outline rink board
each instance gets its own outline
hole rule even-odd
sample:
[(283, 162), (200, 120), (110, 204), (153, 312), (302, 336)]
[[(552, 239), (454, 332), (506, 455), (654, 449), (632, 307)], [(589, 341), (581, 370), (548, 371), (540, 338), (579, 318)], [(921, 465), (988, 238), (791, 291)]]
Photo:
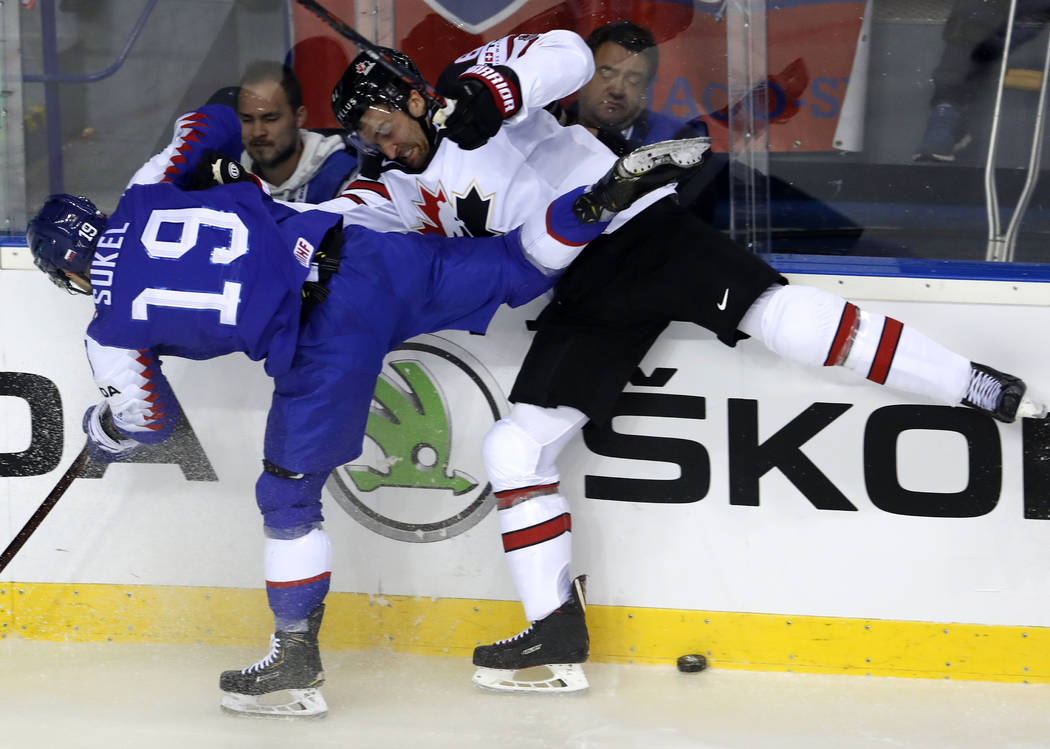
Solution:
[[(656, 663), (684, 652), (705, 652), (721, 667), (1050, 682), (1047, 533), (1050, 512), (1050, 434), (1040, 423), (1005, 425), (874, 386), (839, 370), (814, 371), (778, 360), (750, 341), (729, 350), (703, 330), (675, 324), (651, 351), (610, 430), (590, 432), (561, 457), (562, 485), (572, 505), (576, 573), (587, 573), (594, 658)], [(209, 362), (168, 361), (166, 370), (188, 417), (176, 437), (178, 456), (155, 450), (147, 463), (111, 466), (78, 480), (0, 578), (0, 631), (31, 639), (263, 643), (270, 626), (261, 579), (262, 536), (251, 490), (259, 470), (269, 384), (260, 366), (237, 356)], [(448, 332), (415, 340), (391, 357), (383, 403), (404, 428), (387, 432), (325, 490), (326, 524), (336, 548), (325, 638), (327, 647), (383, 647), (466, 656), (474, 644), (516, 632), (524, 623), (501, 551), (498, 526), (479, 456), (480, 439), (500, 412), (531, 335), (526, 324), (542, 307), (540, 301), (521, 310), (502, 310), (487, 337)], [(0, 270), (0, 467), (4, 538), (12, 538), (84, 444), (79, 424), (83, 410), (97, 399), (80, 339), (92, 311), (85, 300), (55, 293), (41, 274)], [(1050, 379), (1050, 353), (1023, 332), (1047, 329), (1050, 309), (1023, 304), (869, 301), (863, 306), (892, 314), (969, 357), (1024, 376), (1035, 390)]]

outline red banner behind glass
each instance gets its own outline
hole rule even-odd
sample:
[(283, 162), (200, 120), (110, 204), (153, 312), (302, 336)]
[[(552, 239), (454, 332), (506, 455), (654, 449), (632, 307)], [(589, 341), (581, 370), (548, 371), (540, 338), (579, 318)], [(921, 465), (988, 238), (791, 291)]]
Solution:
[[(725, 21), (716, 12), (720, 4), (688, 0), (540, 0), (474, 3), (459, 0), (459, 7), (477, 6), (492, 14), (489, 18), (462, 18), (456, 15), (456, 3), (433, 0), (399, 0), (392, 4), (394, 45), (411, 56), (431, 82), (456, 55), (510, 33), (530, 33), (569, 27), (584, 36), (598, 26), (619, 19), (629, 19), (652, 30), (660, 46), (660, 68), (650, 96), (651, 108), (686, 120), (701, 116), (706, 121), (718, 151), (726, 149), (725, 109), (727, 105)], [(865, 3), (842, 0), (770, 0), (767, 20), (770, 124), (769, 139), (772, 150), (817, 151), (830, 149), (850, 74)], [(336, 127), (329, 105), (330, 91), (357, 50), (296, 3), (293, 18), (295, 32), (294, 67), (303, 84), (305, 101), (310, 114), (307, 127)], [(326, 7), (349, 23), (355, 23), (354, 0), (327, 0)], [(357, 29), (369, 37), (368, 28)]]

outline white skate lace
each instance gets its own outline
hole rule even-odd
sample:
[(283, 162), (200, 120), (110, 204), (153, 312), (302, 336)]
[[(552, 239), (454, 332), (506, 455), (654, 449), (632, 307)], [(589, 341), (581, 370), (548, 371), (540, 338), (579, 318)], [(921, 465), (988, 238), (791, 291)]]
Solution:
[(240, 673), (247, 674), (262, 670), (272, 664), (278, 655), (280, 648), (280, 642), (275, 635), (271, 634), (270, 641), (270, 651), (268, 655), (256, 663), (243, 669)]
[(514, 636), (506, 639), (497, 641), (495, 644), (498, 645), (509, 644), (517, 641), (523, 638), (533, 631), (533, 626), (531, 625), (521, 632)]
[(998, 405), (998, 400), (1003, 386), (997, 378), (987, 373), (972, 369), (966, 400), (976, 406), (994, 412)]

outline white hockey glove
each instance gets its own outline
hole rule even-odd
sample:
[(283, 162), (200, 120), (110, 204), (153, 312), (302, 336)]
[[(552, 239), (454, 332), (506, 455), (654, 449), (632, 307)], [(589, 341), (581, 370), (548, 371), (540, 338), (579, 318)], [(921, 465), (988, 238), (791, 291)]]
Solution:
[(104, 401), (88, 408), (83, 417), (82, 427), (88, 438), (88, 456), (95, 463), (106, 464), (126, 459), (141, 447), (142, 443), (123, 437), (113, 424), (108, 402)]

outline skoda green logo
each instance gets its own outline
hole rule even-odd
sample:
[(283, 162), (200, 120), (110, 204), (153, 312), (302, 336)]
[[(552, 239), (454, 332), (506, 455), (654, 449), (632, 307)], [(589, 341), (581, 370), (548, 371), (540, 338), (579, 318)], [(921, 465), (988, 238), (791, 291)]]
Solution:
[(365, 527), (390, 538), (411, 542), (433, 542), (455, 536), (474, 526), (493, 508), (494, 500), (481, 459), (481, 443), (487, 431), (506, 412), (506, 402), (490, 373), (465, 350), (440, 336), (426, 335), (410, 340), (387, 356), (376, 387), (367, 424), (364, 451), (355, 462), (337, 468), (325, 484), (340, 506)]

